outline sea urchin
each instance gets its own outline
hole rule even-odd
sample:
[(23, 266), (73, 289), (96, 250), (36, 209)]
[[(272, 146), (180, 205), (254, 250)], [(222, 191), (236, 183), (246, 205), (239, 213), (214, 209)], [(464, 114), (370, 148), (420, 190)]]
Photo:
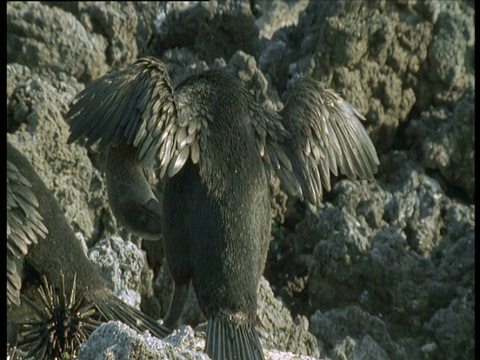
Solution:
[(21, 324), (18, 347), (27, 352), (27, 358), (32, 356), (36, 359), (60, 359), (66, 354), (74, 357), (79, 347), (98, 326), (102, 322), (92, 319), (95, 313), (94, 304), (88, 303), (85, 297), (87, 289), (83, 290), (77, 298), (76, 293), (76, 274), (73, 278), (73, 282), (67, 297), (64, 274), (61, 273), (62, 283), (59, 294), (43, 275), (43, 285), (38, 288), (42, 306), (22, 295), (22, 300), (31, 307), (36, 319), (31, 319)]

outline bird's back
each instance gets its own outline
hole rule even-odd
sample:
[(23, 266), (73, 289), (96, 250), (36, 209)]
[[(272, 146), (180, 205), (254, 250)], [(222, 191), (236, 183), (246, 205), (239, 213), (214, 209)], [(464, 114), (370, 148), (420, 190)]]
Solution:
[[(261, 158), (256, 148), (241, 99), (229, 96), (231, 83), (224, 83), (223, 74), (208, 73), (197, 79), (190, 79), (186, 87), (196, 87), (194, 81), (209, 81), (213, 89), (202, 105), (211, 118), (208, 127), (201, 158), (198, 164), (187, 163), (177, 175), (165, 181), (164, 198), (165, 238), (170, 267), (183, 267), (182, 271), (190, 271), (199, 302), (207, 315), (219, 310), (220, 304), (228, 304), (232, 311), (254, 312), (256, 308), (256, 294), (258, 282), (262, 272), (268, 247), (270, 227), (270, 205), (268, 184)], [(180, 254), (188, 254), (188, 265), (185, 260)]]

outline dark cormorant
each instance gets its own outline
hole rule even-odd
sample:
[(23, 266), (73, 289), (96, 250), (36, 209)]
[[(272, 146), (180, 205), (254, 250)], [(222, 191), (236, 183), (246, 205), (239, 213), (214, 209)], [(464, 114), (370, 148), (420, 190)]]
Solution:
[[(372, 179), (379, 163), (375, 148), (360, 121), (363, 117), (354, 107), (332, 91), (324, 89), (318, 82), (310, 78), (300, 78), (283, 110), (276, 113), (258, 104), (237, 79), (221, 72), (211, 71), (188, 78), (174, 88), (165, 66), (160, 60), (149, 57), (140, 59), (124, 69), (107, 74), (88, 85), (76, 98), (66, 117), (71, 127), (69, 144), (81, 137), (87, 137), (86, 145), (98, 144), (98, 149), (117, 159), (106, 172), (126, 174), (132, 165), (132, 150), (137, 166), (150, 167), (154, 158), (159, 158), (164, 185), (163, 213), (154, 215), (162, 217), (162, 230), (167, 262), (174, 285), (174, 292), (164, 324), (171, 328), (176, 327), (186, 299), (189, 282), (193, 284), (199, 303), (208, 320), (205, 351), (214, 359), (263, 359), (263, 353), (255, 327), (258, 283), (264, 269), (271, 229), (271, 216), (269, 184), (275, 177), (279, 178), (285, 191), (315, 207), (322, 198), (322, 186), (330, 191), (330, 173), (337, 175), (338, 170), (350, 178), (358, 177)], [(119, 192), (109, 201), (112, 205), (120, 203), (116, 196), (132, 199), (148, 192), (145, 181), (139, 181), (135, 188)], [(128, 161), (122, 161), (121, 151), (128, 148)], [(130, 231), (141, 234), (146, 229), (139, 226)], [(135, 218), (137, 213), (118, 210)]]
[[(33, 313), (27, 305), (31, 302), (21, 296), (25, 293), (31, 295), (35, 293), (29, 286), (37, 287), (40, 280), (45, 276), (48, 287), (53, 285), (56, 294), (65, 290), (65, 283), (70, 287), (76, 282), (76, 288), (72, 290), (79, 294), (85, 291), (85, 301), (96, 309), (104, 321), (119, 320), (139, 331), (149, 330), (153, 334), (159, 337), (165, 337), (170, 331), (142, 312), (128, 305), (114, 296), (95, 266), (86, 256), (80, 242), (75, 236), (55, 198), (37, 174), (26, 157), (7, 141), (7, 321), (13, 325), (27, 322), (28, 313)], [(35, 357), (40, 359), (42, 350), (51, 355), (56, 353), (49, 346), (55, 346), (53, 339), (60, 343), (60, 337), (76, 330), (67, 326), (62, 331), (54, 325), (48, 334), (38, 335), (45, 336), (44, 347), (36, 350)], [(39, 308), (44, 308), (45, 304), (39, 304)], [(62, 305), (53, 311), (58, 312)], [(51, 299), (46, 299), (50, 305)], [(67, 301), (71, 294), (67, 294)], [(71, 334), (73, 339), (76, 334)]]

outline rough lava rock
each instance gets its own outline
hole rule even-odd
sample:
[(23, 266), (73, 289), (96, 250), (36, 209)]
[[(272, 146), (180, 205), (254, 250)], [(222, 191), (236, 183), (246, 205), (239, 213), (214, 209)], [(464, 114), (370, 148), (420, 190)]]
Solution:
[[(88, 340), (81, 346), (77, 360), (134, 360), (155, 359), (184, 360), (188, 359), (193, 360), (205, 360), (210, 359), (203, 351), (205, 339), (198, 336), (190, 326), (182, 326), (168, 337), (163, 340), (152, 337), (147, 333), (139, 334), (124, 324), (119, 322), (109, 322), (102, 325), (94, 331)], [(277, 351), (272, 351), (264, 350), (266, 360), (314, 360), (315, 358), (307, 356)]]
[(106, 71), (105, 56), (106, 42), (101, 38), (91, 33), (88, 33), (75, 16), (58, 8), (44, 5), (38, 2), (29, 3), (13, 2), (7, 5), (7, 63), (19, 63), (35, 70), (46, 66), (56, 72), (64, 72), (75, 77), (80, 80), (85, 81), (91, 80), (99, 76)]
[[(425, 174), (425, 169), (407, 152), (391, 152), (381, 157), (381, 166), (376, 183), (364, 184), (347, 180), (338, 181), (333, 190), (334, 201), (321, 207), (316, 214), (307, 217), (296, 226), (296, 233), (288, 241), (293, 242), (293, 252), (290, 256), (298, 259), (294, 267), (308, 269), (308, 280), (303, 290), (309, 296), (302, 310), (310, 314), (310, 329), (322, 344), (322, 354), (341, 359), (348, 342), (349, 354), (345, 358), (358, 357), (363, 353), (365, 336), (387, 355), (377, 358), (421, 358), (425, 356), (435, 358), (446, 351), (451, 355), (460, 353), (471, 354), (474, 350), (473, 335), (474, 315), (474, 206), (465, 205), (447, 197), (437, 181)], [(438, 328), (441, 319), (450, 319), (453, 328), (446, 325)], [(448, 335), (455, 330), (455, 336)]]
[(454, 106), (453, 112), (444, 107), (431, 108), (421, 113), (420, 118), (412, 120), (406, 130), (407, 139), (415, 146), (422, 156), (426, 168), (438, 170), (443, 178), (451, 185), (463, 189), (473, 202), (475, 198), (475, 133), (473, 132), (475, 119), (475, 90), (471, 89), (462, 96)]
[(114, 294), (132, 306), (139, 308), (141, 300), (139, 291), (140, 292), (142, 285), (144, 272), (142, 271), (145, 265), (145, 255), (136, 245), (131, 242), (124, 242), (123, 239), (117, 236), (103, 239), (88, 250), (88, 256), (90, 260), (98, 265), (103, 276), (107, 279)]
[[(109, 322), (102, 325), (95, 330), (88, 339), (81, 347), (78, 356), (79, 360), (105, 360), (164, 359), (210, 359), (207, 355), (201, 352), (201, 341), (193, 336), (193, 330), (189, 327), (184, 327), (179, 330), (178, 333), (170, 336), (164, 340), (161, 340), (151, 336), (147, 333), (139, 334), (121, 322)], [(181, 337), (181, 340), (175, 339), (175, 336)]]
[[(309, 332), (309, 325), (308, 320), (305, 316), (297, 315), (294, 319), (286, 307), (280, 300), (276, 299), (267, 280), (262, 278), (260, 283), (259, 290), (257, 317), (257, 330), (260, 336), (260, 340), (264, 349), (277, 350), (302, 355), (319, 357), (320, 353), (318, 349), (317, 339)], [(190, 287), (187, 301), (184, 312), (180, 320), (182, 324), (191, 324), (200, 328), (204, 325), (206, 319), (202, 313), (197, 301), (192, 287)], [(162, 316), (166, 315), (173, 290), (173, 284), (168, 275), (168, 270), (162, 268), (156, 281), (154, 287), (157, 297), (162, 300)]]
[(102, 210), (101, 206), (106, 200), (106, 191), (103, 178), (99, 171), (92, 166), (85, 149), (77, 145), (69, 146), (65, 143), (68, 137), (68, 126), (63, 119), (62, 112), (67, 110), (68, 103), (82, 87), (74, 78), (66, 76), (59, 81), (38, 74), (19, 64), (8, 64), (7, 69), (7, 94), (9, 94), (7, 102), (7, 129), (14, 132), (8, 134), (7, 138), (21, 151), (26, 155), (48, 188), (52, 190), (75, 230), (81, 230), (89, 238), (97, 236), (95, 228), (101, 222), (100, 217)]
[[(259, 299), (259, 330), (267, 358), (378, 359), (406, 359), (475, 358), (475, 275), (474, 105), (475, 93), (475, 7), (473, 1), (349, 1), (231, 0), (227, 1), (159, 3), (7, 2), (7, 136), (32, 162), (38, 173), (55, 195), (75, 231), (83, 233), (91, 254), (101, 254), (107, 277), (118, 279), (117, 290), (127, 292), (129, 287), (142, 296), (142, 309), (159, 319), (167, 312), (170, 285), (160, 242), (142, 246), (146, 256), (129, 241), (113, 237), (131, 238), (116, 223), (108, 205), (101, 156), (77, 143), (67, 146), (68, 127), (63, 118), (74, 95), (92, 80), (143, 55), (157, 56), (166, 63), (174, 83), (208, 69), (224, 70), (238, 77), (259, 102), (276, 109), (281, 109), (298, 74), (311, 75), (346, 98), (366, 116), (365, 125), (379, 153), (381, 166), (374, 182), (351, 181), (339, 176), (319, 209), (311, 214), (302, 204), (286, 197), (277, 186), (274, 192), (271, 245)], [(152, 340), (117, 323), (103, 324), (81, 350), (85, 358), (135, 358), (135, 348), (150, 358), (161, 358), (167, 353), (176, 358), (206, 358), (201, 352), (203, 321), (193, 293), (176, 340)], [(161, 196), (161, 185), (155, 165), (150, 175), (156, 193)], [(298, 354), (271, 353), (269, 348)]]

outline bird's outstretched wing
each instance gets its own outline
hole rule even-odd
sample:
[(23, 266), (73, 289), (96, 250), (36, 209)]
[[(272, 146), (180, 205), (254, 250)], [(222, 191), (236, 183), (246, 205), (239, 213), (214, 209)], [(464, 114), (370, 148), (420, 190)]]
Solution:
[[(337, 177), (339, 171), (351, 179), (358, 177), (371, 180), (379, 164), (377, 154), (373, 144), (361, 122), (364, 118), (354, 107), (333, 91), (326, 89), (316, 80), (305, 77), (298, 80), (286, 105), (276, 116), (266, 116), (260, 121), (267, 122), (267, 125), (259, 124), (259, 117), (254, 121), (255, 133), (261, 153), (266, 149), (268, 155), (263, 155), (264, 163), (271, 163), (273, 159), (282, 159), (272, 168), (280, 179), (286, 191), (292, 195), (300, 197), (315, 207), (320, 203), (323, 193), (322, 189), (331, 190), (330, 179), (331, 173)], [(258, 129), (266, 126), (271, 129), (266, 137)], [(290, 171), (294, 178), (286, 175)], [(284, 139), (279, 141), (279, 134)], [(291, 164), (284, 160), (285, 156)]]
[(123, 69), (109, 73), (89, 84), (76, 98), (66, 116), (72, 130), (67, 143), (71, 143), (81, 137), (87, 137), (87, 146), (98, 142), (98, 150), (106, 150), (109, 146), (116, 147), (123, 143), (132, 144), (136, 147), (139, 160), (146, 166), (157, 156), (161, 159), (161, 176), (168, 172), (170, 177), (180, 170), (190, 155), (195, 164), (198, 160), (198, 134), (200, 127), (193, 123), (196, 119), (181, 117), (180, 121), (177, 113), (178, 109), (172, 83), (165, 64), (153, 57), (144, 57)]
[(43, 219), (38, 210), (39, 203), (31, 188), (31, 183), (25, 178), (17, 167), (11, 162), (7, 160), (7, 300), (8, 304), (20, 305), (20, 298), (21, 280), (17, 266), (17, 260), (27, 255), (30, 246), (38, 243), (39, 239), (44, 239), (48, 231), (43, 222)]
[[(20, 305), (19, 309), (9, 307), (8, 315), (13, 323), (23, 322), (25, 314), (25, 303), (21, 300), (25, 294), (31, 295), (31, 290), (37, 287), (35, 278), (45, 275), (56, 289), (61, 289), (64, 273), (67, 283), (73, 281), (77, 285), (72, 287), (78, 292), (86, 291), (85, 295), (88, 303), (96, 308), (103, 317), (102, 321), (119, 320), (139, 331), (149, 330), (153, 334), (159, 337), (164, 337), (170, 332), (147, 315), (114, 297), (105, 281), (88, 258), (70, 226), (53, 194), (47, 188), (26, 157), (7, 141), (7, 303)], [(26, 272), (16, 268), (17, 255), (22, 256), (32, 271)], [(21, 282), (23, 276), (32, 281), (19, 293)], [(49, 306), (45, 302), (54, 300), (43, 298), (43, 306)], [(50, 334), (56, 329), (49, 326)]]
[(254, 102), (249, 102), (249, 116), (252, 121), (252, 128), (257, 147), (264, 164), (267, 175), (270, 181), (277, 176), (280, 181), (282, 186), (286, 192), (295, 197), (302, 197), (302, 189), (292, 166), (291, 160), (287, 153), (288, 148), (291, 136), (286, 130), (282, 123), (281, 117), (274, 111), (266, 108)]

